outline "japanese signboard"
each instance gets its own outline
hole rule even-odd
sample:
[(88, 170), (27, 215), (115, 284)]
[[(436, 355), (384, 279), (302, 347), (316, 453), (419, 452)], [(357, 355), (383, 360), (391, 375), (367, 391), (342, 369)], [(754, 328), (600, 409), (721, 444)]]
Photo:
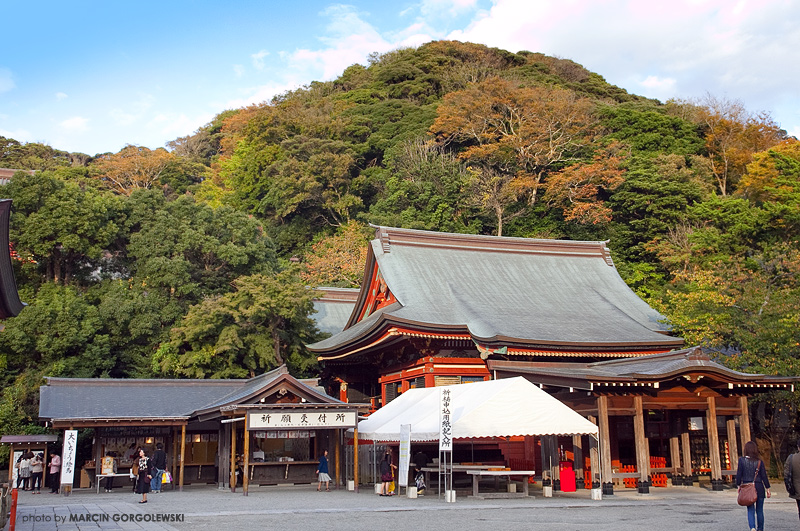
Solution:
[(451, 390), (446, 387), (441, 387), (439, 394), (439, 451), (452, 451), (452, 436), (451, 413)]
[(398, 485), (404, 487), (408, 486), (408, 480), (410, 460), (411, 424), (402, 424), (400, 428), (399, 461)]
[(78, 430), (65, 430), (63, 452), (62, 461), (61, 478), (60, 483), (63, 484), (72, 485), (74, 478), (76, 454)]
[(289, 429), (299, 429), (350, 428), (357, 426), (357, 411), (345, 411), (310, 409), (262, 409), (257, 411), (248, 412), (248, 430)]

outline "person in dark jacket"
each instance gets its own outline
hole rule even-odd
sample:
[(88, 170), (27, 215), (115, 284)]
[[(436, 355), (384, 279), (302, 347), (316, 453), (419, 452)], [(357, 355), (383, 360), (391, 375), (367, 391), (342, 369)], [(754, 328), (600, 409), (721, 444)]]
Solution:
[(325, 491), (330, 491), (329, 484), (331, 480), (329, 473), (329, 468), (327, 456), (328, 456), (328, 451), (329, 450), (325, 449), (319, 459), (319, 463), (317, 469), (318, 479), (319, 483), (318, 486), (317, 491), (321, 490), (322, 483), (324, 482), (326, 487)]
[(151, 462), (153, 469), (153, 476), (151, 480), (151, 491), (155, 493), (161, 493), (163, 475), (167, 467), (167, 458), (165, 450), (163, 448), (163, 444), (159, 442), (156, 445), (156, 449), (151, 458)]
[(381, 496), (391, 496), (394, 494), (390, 490), (390, 485), (394, 480), (394, 471), (397, 467), (393, 464), (391, 451), (387, 448), (384, 454), (384, 458), (380, 464), (380, 469), (382, 485), (382, 489)]
[(788, 457), (785, 464), (784, 471), (784, 479), (794, 487), (794, 494), (790, 494), (791, 498), (795, 499), (798, 507), (798, 513), (800, 517), (800, 439), (798, 439), (797, 444), (798, 451)]
[(752, 441), (748, 441), (745, 445), (744, 450), (744, 456), (739, 458), (736, 477), (736, 484), (738, 488), (744, 483), (755, 483), (756, 490), (758, 495), (757, 502), (746, 507), (749, 527), (752, 531), (764, 531), (764, 518), (763, 507), (765, 498), (771, 497), (770, 484), (767, 475), (766, 468), (760, 457), (756, 443)]

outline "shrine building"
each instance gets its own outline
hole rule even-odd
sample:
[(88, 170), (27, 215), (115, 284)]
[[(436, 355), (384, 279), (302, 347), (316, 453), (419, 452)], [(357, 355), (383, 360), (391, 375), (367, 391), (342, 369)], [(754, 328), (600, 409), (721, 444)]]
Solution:
[(590, 441), (580, 437), (542, 439), (539, 445), (526, 438), (472, 443), (494, 448), (507, 462), (519, 458), (557, 478), (558, 463), (567, 458), (574, 461), (579, 486), (602, 485), (607, 495), (631, 478), (643, 492), (669, 475), (673, 482), (696, 480), (699, 475), (707, 475), (716, 490), (734, 472), (740, 448), (751, 438), (747, 398), (771, 390), (792, 390), (796, 379), (731, 371), (697, 348), (686, 348), (682, 338), (672, 336), (664, 317), (637, 296), (623, 281), (613, 263), (606, 242), (549, 240), (442, 233), (378, 226), (369, 247), (363, 284), (343, 331), (309, 346), (324, 367), (323, 376), (343, 402), (370, 403), (378, 409), (409, 389), (523, 376), (599, 425), (601, 460), (589, 462)]

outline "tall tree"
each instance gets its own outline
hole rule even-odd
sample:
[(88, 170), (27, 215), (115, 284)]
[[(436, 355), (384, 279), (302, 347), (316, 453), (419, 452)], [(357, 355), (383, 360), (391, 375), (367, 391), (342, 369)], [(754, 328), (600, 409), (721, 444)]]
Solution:
[(130, 195), (135, 189), (148, 189), (159, 184), (161, 175), (175, 159), (174, 155), (162, 148), (151, 150), (143, 146), (128, 145), (116, 154), (102, 156), (93, 163), (93, 175), (107, 188), (121, 195)]
[(724, 196), (732, 192), (743, 175), (754, 154), (772, 147), (785, 138), (786, 134), (767, 113), (754, 114), (747, 111), (743, 103), (737, 100), (719, 99), (709, 94), (700, 102), (697, 112), (697, 119), (705, 130), (706, 147), (719, 193)]
[[(459, 148), (459, 156), (469, 163), (477, 175), (476, 183), (483, 205), (495, 212), (498, 225), (498, 235), (502, 235), (502, 226), (509, 208), (517, 201), (529, 206), (535, 203), (546, 175), (562, 164), (577, 160), (588, 143), (595, 121), (592, 115), (592, 103), (587, 99), (578, 98), (573, 91), (547, 87), (520, 87), (509, 81), (494, 77), (468, 87), (461, 91), (447, 94), (438, 109), (436, 119), (430, 130), (441, 143), (454, 144)], [(518, 209), (510, 215), (518, 215), (522, 210)]]
[(579, 163), (570, 166), (550, 176), (545, 184), (546, 194), (549, 204), (560, 207), (566, 220), (581, 223), (602, 224), (611, 221), (613, 212), (602, 197), (620, 186), (624, 182), (622, 162), (625, 155), (621, 145), (613, 144), (595, 155), (592, 162), (587, 164)]
[(33, 174), (17, 173), (5, 190), (14, 201), (14, 221), (9, 232), (17, 250), (31, 257), (38, 265), (47, 280), (65, 284), (75, 281), (86, 282), (86, 276), (96, 268), (104, 253), (118, 236), (121, 229), (119, 222), (124, 222), (124, 215), (119, 200), (106, 196), (90, 188), (84, 189), (76, 182), (62, 180), (48, 172)]
[(321, 238), (311, 246), (311, 252), (306, 254), (300, 276), (303, 281), (314, 287), (324, 286), (335, 287), (359, 287), (363, 278), (371, 229), (356, 221), (352, 221), (340, 227), (336, 234)]
[(163, 344), (154, 358), (154, 365), (163, 373), (199, 378), (237, 378), (253, 376), (287, 363), (294, 374), (307, 374), (315, 363), (302, 345), (317, 338), (313, 322), (308, 316), (313, 312), (313, 292), (300, 282), (294, 270), (286, 270), (275, 275), (256, 275), (240, 277), (233, 283), (235, 291), (224, 295), (207, 298), (192, 308), (179, 325), (172, 330), (171, 341)]

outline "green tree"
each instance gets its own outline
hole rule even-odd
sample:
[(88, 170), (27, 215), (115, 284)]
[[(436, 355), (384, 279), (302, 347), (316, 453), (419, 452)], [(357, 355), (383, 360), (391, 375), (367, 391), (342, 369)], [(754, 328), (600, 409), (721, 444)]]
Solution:
[(162, 373), (199, 378), (231, 378), (252, 377), (286, 363), (294, 374), (307, 374), (315, 365), (314, 359), (305, 349), (304, 344), (314, 341), (317, 332), (309, 316), (313, 311), (313, 293), (300, 282), (295, 271), (286, 270), (274, 275), (255, 275), (240, 277), (234, 281), (234, 292), (207, 298), (191, 308), (179, 325), (173, 328), (170, 341), (162, 344), (154, 359), (154, 364)]
[(473, 177), (466, 169), (464, 163), (440, 145), (420, 137), (397, 145), (389, 156), (387, 169), (382, 171), (389, 176), (382, 177), (380, 184), (376, 184), (377, 193), (373, 204), (370, 208), (368, 219), (375, 224), (446, 232), (477, 233), (477, 209), (480, 205), (474, 205), (465, 191)]
[(33, 175), (18, 172), (6, 188), (6, 192), (13, 200), (14, 215), (10, 231), (10, 236), (18, 252), (27, 254), (37, 263), (40, 271), (46, 280), (58, 283), (67, 284), (74, 281), (85, 284), (106, 250), (119, 235), (120, 227), (118, 223), (124, 220), (119, 202), (92, 189), (85, 189), (75, 182), (62, 180), (46, 172)]
[(49, 283), (41, 287), (33, 300), (29, 299), (29, 306), (15, 318), (6, 321), (4, 330), (0, 337), (0, 350), (7, 357), (7, 370), (9, 375), (17, 375), (29, 369), (43, 370), (52, 376), (87, 377), (108, 376), (115, 372), (117, 361), (111, 349), (108, 336), (104, 334), (98, 308), (91, 304), (81, 292), (72, 286), (63, 286)]

